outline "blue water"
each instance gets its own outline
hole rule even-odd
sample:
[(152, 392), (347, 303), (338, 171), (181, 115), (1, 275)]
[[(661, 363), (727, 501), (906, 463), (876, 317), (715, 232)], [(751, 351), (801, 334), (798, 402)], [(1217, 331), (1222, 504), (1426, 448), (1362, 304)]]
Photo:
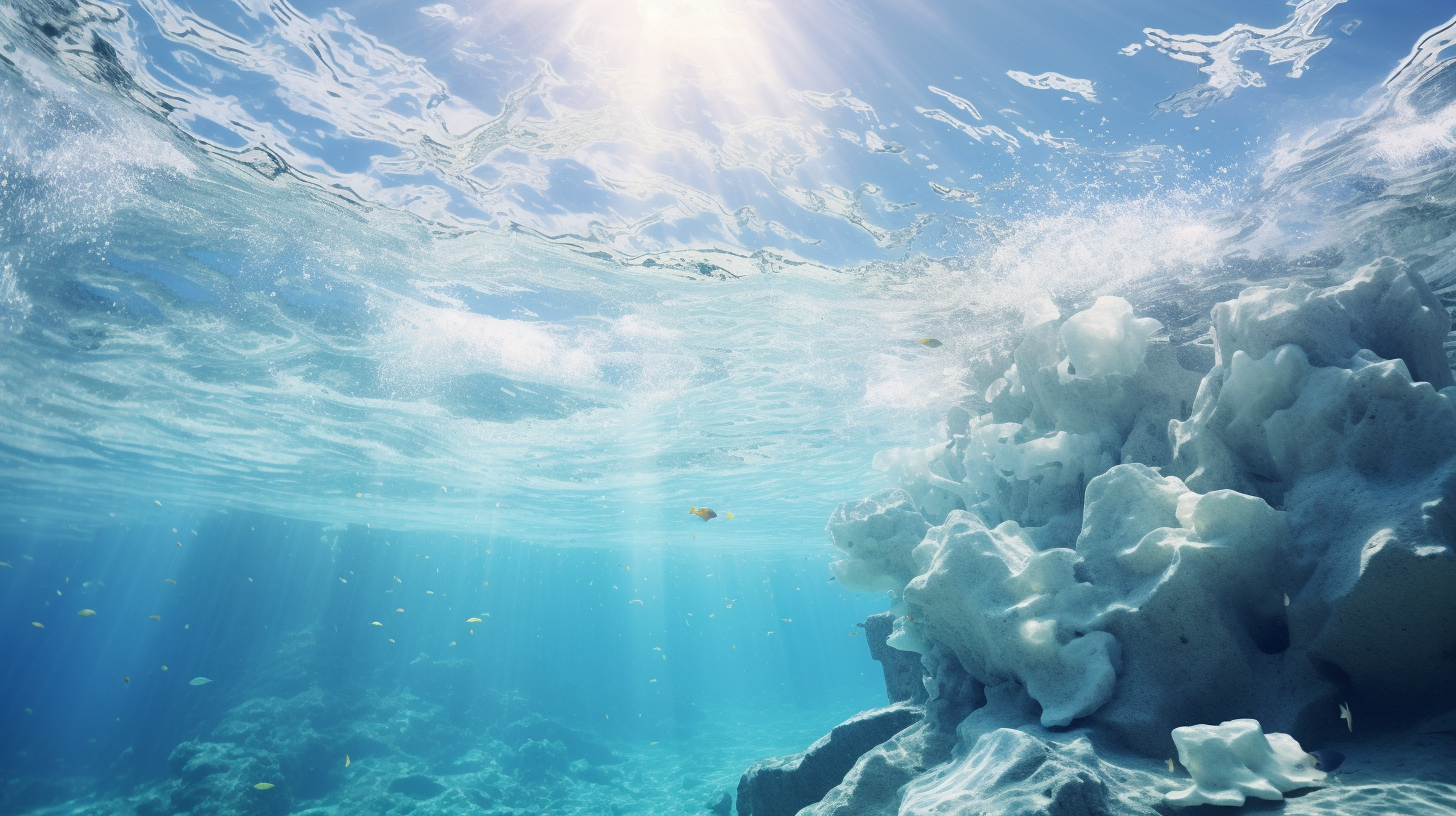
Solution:
[[(446, 3), (0, 2), (0, 632), (0, 813), (160, 812), (192, 745), (249, 745), (233, 765), (240, 784), (262, 756), (280, 795), (248, 812), (352, 812), (441, 800), (388, 789), (410, 773), (455, 779), (502, 812), (674, 813), (704, 810), (754, 759), (801, 750), (831, 726), (886, 697), (857, 624), (888, 604), (831, 582), (825, 521), (836, 505), (894, 483), (870, 464), (877, 450), (925, 443), (949, 406), (976, 404), (1006, 365), (1026, 302), (1049, 296), (1068, 310), (1117, 293), (1184, 342), (1206, 330), (1208, 307), (1256, 281), (1335, 282), (1375, 256), (1396, 254), (1449, 295), (1453, 97), (1443, 24), (1456, 9), (1420, 0), (1050, 3), (721, 2), (716, 0)], [(230, 811), (203, 791), (194, 814)]]

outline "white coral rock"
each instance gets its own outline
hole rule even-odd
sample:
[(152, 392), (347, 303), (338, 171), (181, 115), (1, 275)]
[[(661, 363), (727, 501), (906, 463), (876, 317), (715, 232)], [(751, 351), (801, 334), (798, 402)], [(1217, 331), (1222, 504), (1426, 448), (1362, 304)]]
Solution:
[(1194, 783), (1192, 787), (1166, 794), (1165, 799), (1168, 804), (1181, 807), (1205, 804), (1241, 807), (1248, 797), (1282, 801), (1284, 792), (1323, 785), (1327, 775), (1315, 768), (1314, 761), (1292, 736), (1280, 733), (1264, 734), (1257, 719), (1236, 719), (1217, 725), (1195, 725), (1173, 729), (1172, 736), (1181, 762), (1191, 773)]

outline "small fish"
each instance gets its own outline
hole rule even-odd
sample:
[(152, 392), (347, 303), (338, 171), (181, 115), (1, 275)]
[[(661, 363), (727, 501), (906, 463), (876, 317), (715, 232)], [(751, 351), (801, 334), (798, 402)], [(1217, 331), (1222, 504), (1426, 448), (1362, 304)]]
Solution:
[(631, 599), (633, 600), (629, 600), (629, 605), (634, 603), (637, 604), (643, 604), (643, 601), (640, 599)]
[(734, 519), (735, 515), (730, 512), (728, 512), (724, 514), (725, 519)]
[(1169, 772), (1174, 773), (1176, 771), (1174, 761), (1171, 757), (1166, 760), (1168, 766)]
[(398, 613), (403, 613), (405, 610), (402, 608), (397, 608), (395, 611)]
[(173, 585), (177, 585), (177, 581), (174, 579), (168, 578), (164, 579), (164, 583), (172, 584)]
[(170, 669), (167, 665), (162, 665), (160, 668), (161, 671), (166, 672)]
[(341, 577), (338, 580), (342, 583), (348, 584), (347, 580)]
[(783, 622), (792, 622), (792, 618), (781, 618), (782, 623)]
[(45, 627), (43, 623), (36, 621), (32, 621), (31, 624), (32, 626), (37, 628), (44, 629)]
[(1342, 703), (1340, 706), (1340, 718), (1346, 721), (1348, 730), (1353, 733), (1353, 717), (1347, 703)]
[(194, 678), (189, 681), (189, 685), (196, 686), (201, 686), (213, 681), (208, 678), (200, 676)]
[(457, 645), (456, 641), (451, 641), (448, 645), (452, 647)]
[(78, 611), (77, 615), (82, 617), (86, 617), (95, 616), (97, 613), (93, 610), (89, 608)]
[(1283, 605), (1287, 608), (1290, 604), (1290, 599), (1286, 592), (1283, 596)]
[(706, 508), (690, 507), (690, 514), (696, 515), (706, 522), (711, 519), (717, 517), (717, 515), (713, 510)]
[(482, 622), (482, 619), (478, 617), (471, 617), (466, 620), (467, 623), (477, 623)]
[(1317, 770), (1324, 772), (1332, 772), (1338, 769), (1345, 759), (1343, 754), (1333, 749), (1320, 749), (1315, 751), (1309, 752), (1309, 756), (1313, 759)]
[(652, 683), (656, 683), (657, 681), (657, 679), (653, 678), (655, 679), (651, 679), (647, 682)]
[(151, 615), (148, 619), (155, 621), (159, 621), (161, 620), (161, 616), (157, 615)]
[(378, 621), (375, 621), (371, 622), (371, 625), (378, 626), (380, 626), (384, 625), (380, 622)]
[(936, 348), (940, 347), (944, 344), (937, 339), (931, 338), (921, 338), (917, 341), (924, 346), (931, 348)]
[(124, 679), (124, 683), (129, 684), (130, 680), (129, 676), (124, 676), (123, 681)]
[(254, 785), (254, 789), (258, 790), (263, 791), (269, 790), (275, 787), (273, 783), (261, 782)]
[(847, 634), (850, 636), (857, 636), (857, 632), (853, 632), (853, 631)]
[(10, 568), (13, 569), (13, 566), (7, 562), (0, 561), (0, 567)]
[(32, 709), (30, 707), (26, 707), (23, 709), (26, 714), (29, 715), (33, 713)]
[(344, 766), (346, 768), (350, 766), (351, 762), (350, 756), (346, 754)]

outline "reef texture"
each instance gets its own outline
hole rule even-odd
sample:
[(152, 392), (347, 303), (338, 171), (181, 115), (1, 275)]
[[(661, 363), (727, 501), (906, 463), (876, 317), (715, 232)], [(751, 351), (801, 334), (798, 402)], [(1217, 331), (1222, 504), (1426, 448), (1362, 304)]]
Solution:
[[(1159, 324), (1108, 296), (1063, 321), (1050, 302), (1032, 304), (1009, 370), (988, 389), (982, 410), (953, 409), (930, 447), (882, 452), (874, 465), (898, 475), (900, 487), (837, 508), (827, 528), (845, 557), (831, 567), (846, 588), (890, 593), (894, 618), (888, 646), (921, 656), (929, 699), (925, 720), (864, 753), (835, 788), (800, 814), (1128, 814), (1165, 812), (1170, 805), (1240, 804), (1247, 795), (1276, 799), (1293, 790), (1320, 789), (1286, 801), (1286, 812), (1439, 813), (1456, 809), (1456, 763), (1423, 760), (1456, 748), (1428, 724), (1456, 703), (1456, 389), (1443, 347), (1452, 321), (1422, 277), (1385, 258), (1338, 287), (1253, 288), (1214, 308), (1207, 337), (1180, 347), (1158, 338)], [(1364, 757), (1363, 776), (1342, 784), (1313, 769), (1299, 743)], [(907, 670), (879, 655), (891, 698), (904, 700)], [(956, 705), (935, 707), (944, 686), (957, 686)], [(1359, 714), (1359, 728), (1337, 716), (1343, 703)], [(1210, 360), (1206, 371), (1189, 371), (1180, 361)], [(1175, 753), (1194, 776), (1170, 770)]]
[(803, 753), (761, 761), (744, 774), (738, 786), (737, 811), (740, 816), (793, 816), (803, 807), (818, 801), (832, 788), (839, 784), (856, 761), (868, 751), (920, 719), (920, 711), (908, 704), (898, 703), (888, 707), (864, 712), (837, 726)]

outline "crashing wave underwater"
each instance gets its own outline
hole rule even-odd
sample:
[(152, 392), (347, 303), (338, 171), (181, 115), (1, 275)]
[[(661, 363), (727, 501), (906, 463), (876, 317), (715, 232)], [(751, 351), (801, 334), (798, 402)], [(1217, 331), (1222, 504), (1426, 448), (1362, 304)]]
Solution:
[(1422, 2), (1028, 4), (622, 0), (457, 4), (3, 0), (0, 25), (0, 814), (711, 814), (747, 816), (1109, 816), (1259, 810), (1343, 816), (1456, 813), (1456, 238), (1456, 10)]

